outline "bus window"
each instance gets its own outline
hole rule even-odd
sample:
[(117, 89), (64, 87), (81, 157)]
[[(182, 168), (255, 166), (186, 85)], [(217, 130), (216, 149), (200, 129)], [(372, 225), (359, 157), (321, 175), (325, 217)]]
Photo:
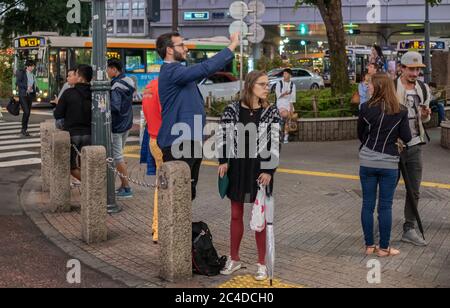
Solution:
[(144, 51), (145, 50), (125, 50), (125, 60), (126, 72), (129, 73), (145, 73)]
[(147, 66), (147, 73), (159, 73), (160, 71), (161, 66), (163, 63), (163, 62), (156, 51), (148, 51), (146, 52)]
[(76, 60), (75, 62), (77, 65), (82, 64), (90, 64), (91, 62), (91, 56), (92, 52), (91, 49), (81, 48), (77, 48), (75, 51)]

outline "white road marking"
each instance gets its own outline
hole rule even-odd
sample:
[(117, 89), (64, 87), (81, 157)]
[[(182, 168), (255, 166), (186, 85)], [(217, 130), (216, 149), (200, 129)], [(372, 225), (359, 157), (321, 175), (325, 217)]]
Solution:
[(38, 152), (24, 151), (16, 151), (14, 152), (8, 152), (0, 153), (0, 159), (14, 157), (25, 156), (32, 155), (36, 155), (40, 154)]
[(32, 144), (16, 145), (0, 146), (0, 151), (6, 151), (19, 149), (34, 148), (40, 148), (41, 146), (41, 144), (39, 143), (36, 143)]
[(40, 158), (32, 158), (30, 159), (16, 160), (14, 161), (0, 162), (0, 168), (14, 167), (17, 166), (34, 165), (42, 163)]

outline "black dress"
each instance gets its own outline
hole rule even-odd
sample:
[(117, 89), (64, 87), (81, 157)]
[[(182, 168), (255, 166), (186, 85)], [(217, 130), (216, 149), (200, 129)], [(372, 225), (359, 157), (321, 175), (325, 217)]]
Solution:
[[(227, 173), (230, 181), (227, 195), (230, 200), (242, 203), (253, 203), (255, 202), (258, 190), (258, 185), (257, 180), (261, 173), (268, 173), (272, 175), (272, 179), (269, 190), (271, 193), (273, 185), (273, 176), (274, 170), (265, 170), (261, 172), (261, 162), (259, 158), (249, 158), (250, 148), (249, 150), (250, 142), (249, 132), (246, 130), (245, 137), (245, 158), (230, 159), (229, 169)], [(241, 106), (239, 113), (239, 122), (245, 126), (250, 123), (255, 123), (257, 128), (259, 126), (259, 122), (264, 108), (257, 109), (252, 111)]]

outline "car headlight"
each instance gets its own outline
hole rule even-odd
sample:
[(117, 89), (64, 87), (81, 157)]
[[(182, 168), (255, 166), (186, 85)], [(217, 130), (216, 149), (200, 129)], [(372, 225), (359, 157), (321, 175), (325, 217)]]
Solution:
[(48, 92), (44, 92), (44, 97), (48, 97)]
[(42, 96), (43, 92), (41, 89), (39, 92)]
[(39, 98), (38, 97), (37, 102), (41, 102), (41, 98)]
[(17, 95), (17, 91), (15, 90), (13, 90), (13, 95), (16, 96)]

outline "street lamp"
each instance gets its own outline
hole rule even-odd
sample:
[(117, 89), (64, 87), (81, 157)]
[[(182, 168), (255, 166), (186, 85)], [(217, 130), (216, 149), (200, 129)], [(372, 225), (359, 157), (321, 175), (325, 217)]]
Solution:
[[(106, 150), (107, 157), (112, 157), (112, 143), (111, 120), (110, 95), (110, 83), (106, 77), (107, 27), (105, 4), (106, 0), (92, 0), (92, 23), (93, 33), (92, 40), (93, 44), (92, 51), (92, 64), (94, 72), (94, 77), (92, 85), (93, 106), (92, 113), (92, 144), (104, 146)], [(121, 208), (116, 204), (115, 195), (115, 177), (114, 172), (108, 166), (107, 173), (107, 199), (108, 213), (112, 214), (120, 212)]]

